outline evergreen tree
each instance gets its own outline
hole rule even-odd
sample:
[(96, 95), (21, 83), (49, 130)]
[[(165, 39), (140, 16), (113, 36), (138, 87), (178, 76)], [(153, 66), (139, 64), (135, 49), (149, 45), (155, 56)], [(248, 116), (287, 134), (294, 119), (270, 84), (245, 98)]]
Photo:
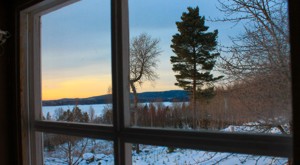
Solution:
[(89, 116), (87, 112), (82, 112), (80, 108), (78, 106), (74, 106), (71, 112), (69, 108), (68, 110), (63, 112), (61, 115), (61, 116), (58, 117), (58, 121), (62, 121), (77, 122), (88, 122), (89, 120)]
[[(207, 92), (213, 92), (213, 82), (222, 78), (223, 76), (215, 77), (211, 72), (215, 65), (216, 59), (220, 54), (216, 52), (218, 30), (214, 30), (213, 32), (206, 32), (209, 27), (205, 25), (205, 17), (199, 16), (199, 7), (194, 8), (188, 7), (188, 13), (184, 12), (181, 17), (182, 21), (176, 22), (177, 28), (179, 32), (174, 35), (173, 36), (171, 47), (173, 51), (176, 55), (171, 57), (171, 62), (173, 65), (173, 71), (179, 74), (175, 75), (177, 81), (176, 85), (180, 87), (189, 92), (190, 92), (192, 99), (194, 114), (193, 122), (193, 126), (195, 126), (196, 106), (196, 100), (199, 98), (212, 95)], [(203, 92), (206, 95), (202, 95)]]
[(48, 112), (46, 116), (46, 120), (52, 120), (52, 118), (50, 114), (50, 112)]

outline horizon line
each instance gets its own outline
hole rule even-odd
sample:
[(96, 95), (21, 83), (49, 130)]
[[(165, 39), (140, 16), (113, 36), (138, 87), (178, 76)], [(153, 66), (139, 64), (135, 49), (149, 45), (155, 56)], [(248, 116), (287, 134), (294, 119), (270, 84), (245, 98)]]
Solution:
[[(113, 94), (99, 94), (101, 95), (97, 95), (85, 97), (75, 97), (71, 98), (73, 97), (68, 98), (64, 97), (64, 98), (51, 99), (47, 99), (43, 100), (42, 98), (42, 101), (53, 101), (57, 100), (70, 99), (83, 99), (97, 97), (102, 96), (111, 95)], [(180, 89), (171, 89), (169, 90), (165, 90), (161, 91), (163, 90), (157, 91), (146, 91), (137, 93), (137, 94), (144, 93), (156, 92), (160, 92), (175, 91), (187, 91), (183, 89), (182, 90)], [(129, 93), (132, 94), (132, 92)]]

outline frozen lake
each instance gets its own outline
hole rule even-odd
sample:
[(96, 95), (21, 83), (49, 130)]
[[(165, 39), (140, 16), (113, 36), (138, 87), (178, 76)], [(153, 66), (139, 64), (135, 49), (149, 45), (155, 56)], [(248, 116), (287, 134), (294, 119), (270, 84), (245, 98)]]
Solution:
[[(95, 111), (95, 115), (98, 116), (102, 116), (105, 110), (109, 108), (110, 110), (112, 106), (111, 104), (90, 104), (88, 105), (77, 105), (82, 112), (89, 112), (89, 109), (93, 108)], [(65, 111), (69, 110), (68, 109), (72, 111), (72, 110), (74, 107), (74, 105), (61, 105), (57, 106), (43, 106), (42, 109), (42, 113), (45, 118), (48, 112), (53, 118), (55, 115), (55, 111), (61, 108)], [(165, 106), (169, 106), (173, 104), (172, 102), (163, 102), (161, 103)], [(143, 105), (150, 103), (139, 103)], [(155, 103), (153, 104), (157, 104), (159, 103)]]
[[(89, 109), (93, 108), (95, 111), (95, 115), (98, 116), (102, 116), (105, 109), (112, 106), (109, 104), (92, 104), (90, 105), (77, 105), (82, 112), (89, 112)], [(74, 107), (74, 105), (62, 105), (58, 106), (43, 106), (42, 109), (43, 116), (46, 116), (48, 112), (51, 116), (55, 116), (55, 111), (59, 109), (64, 109), (62, 110), (67, 111), (69, 109), (71, 112)]]

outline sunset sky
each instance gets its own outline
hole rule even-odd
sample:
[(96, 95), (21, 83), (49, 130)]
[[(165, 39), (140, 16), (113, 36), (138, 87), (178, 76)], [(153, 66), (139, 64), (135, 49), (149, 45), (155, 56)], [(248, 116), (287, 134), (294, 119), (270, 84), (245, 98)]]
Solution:
[[(107, 94), (108, 89), (111, 85), (111, 41), (110, 0), (83, 0), (70, 5), (42, 16), (42, 99), (47, 100), (63, 98), (81, 98)], [(145, 83), (140, 87), (138, 87), (138, 92), (151, 91), (159, 91), (175, 89), (180, 89), (173, 84), (176, 82), (170, 61), (170, 56), (174, 55), (170, 47), (172, 35), (178, 32), (175, 22), (180, 20), (182, 13), (187, 11), (188, 6), (194, 7), (199, 6), (200, 10), (200, 15), (209, 18), (216, 18), (223, 15), (216, 9), (217, 1), (209, 0), (129, 0), (130, 39), (142, 33), (148, 33), (151, 37), (160, 39), (160, 47), (162, 51), (157, 70), (159, 77), (154, 83)], [(230, 23), (212, 22), (206, 21), (206, 25), (210, 27), (208, 31), (219, 30), (219, 35), (218, 40), (219, 44), (228, 45), (230, 40), (228, 36), (233, 36), (240, 27), (234, 26)]]

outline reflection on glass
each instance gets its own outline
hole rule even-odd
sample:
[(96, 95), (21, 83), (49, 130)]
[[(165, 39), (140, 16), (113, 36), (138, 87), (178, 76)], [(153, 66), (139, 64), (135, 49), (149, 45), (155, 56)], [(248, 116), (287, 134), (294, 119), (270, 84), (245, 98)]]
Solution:
[[(166, 0), (162, 2), (157, 0), (129, 0), (130, 34), (130, 67), (131, 115), (131, 126), (171, 128), (201, 130), (205, 129), (232, 132), (242, 132), (280, 134), (291, 134), (291, 86), (289, 33), (288, 28), (287, 2), (283, 1), (276, 3), (272, 1), (262, 2), (242, 1), (246, 3), (239, 3), (224, 0), (204, 1)], [(249, 8), (248, 2), (255, 5)], [(267, 8), (271, 12), (264, 12)], [(253, 15), (252, 11), (260, 16)], [(271, 19), (271, 23), (265, 18)]]
[(212, 152), (188, 149), (184, 149), (180, 148), (159, 146), (145, 145), (140, 145), (140, 151), (138, 154), (134, 149), (132, 152), (132, 164), (137, 165), (147, 164), (171, 165), (209, 165), (213, 164), (232, 165), (240, 165), (245, 164), (254, 165), (252, 164), (261, 165), (266, 165), (264, 164), (273, 165), (280, 165), (285, 164), (289, 161), (287, 158), (260, 156), (248, 155), (242, 154), (230, 153)]
[(91, 164), (102, 164), (113, 165), (114, 163), (113, 146), (113, 142), (108, 141), (104, 140), (87, 138), (55, 134), (43, 133), (44, 144), (44, 164), (47, 165), (59, 164), (63, 165), (78, 164), (82, 165)]
[(80, 1), (51, 12), (46, 14), (41, 17), (41, 60), (42, 96), (43, 104), (42, 111), (43, 119), (54, 121), (85, 122), (107, 124), (111, 124), (112, 120), (111, 116), (112, 112), (112, 108), (111, 104), (112, 100), (111, 93), (112, 84), (111, 67), (111, 51), (110, 0), (90, 0), (88, 1)]

